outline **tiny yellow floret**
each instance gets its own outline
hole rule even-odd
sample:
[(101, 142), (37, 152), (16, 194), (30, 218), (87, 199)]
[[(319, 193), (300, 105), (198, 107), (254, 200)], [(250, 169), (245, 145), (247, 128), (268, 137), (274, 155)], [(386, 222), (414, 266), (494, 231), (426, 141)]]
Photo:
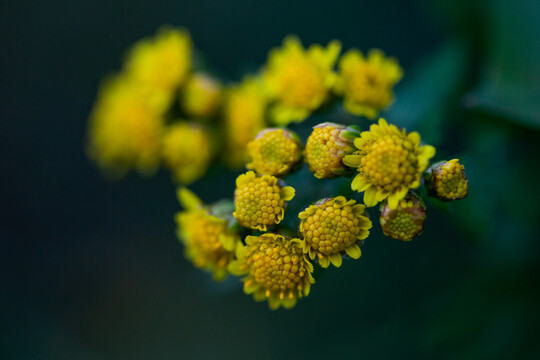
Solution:
[(350, 167), (357, 168), (358, 172), (351, 185), (352, 190), (364, 193), (364, 202), (366, 206), (371, 207), (388, 198), (388, 204), (391, 209), (396, 209), (399, 201), (404, 198), (410, 189), (419, 187), (422, 174), (429, 165), (429, 161), (435, 154), (435, 148), (428, 145), (420, 146), (420, 135), (416, 132), (407, 133), (393, 125), (389, 125), (384, 119), (380, 119), (378, 124), (372, 124), (369, 131), (362, 132), (360, 137), (355, 139), (354, 144), (357, 149), (354, 154), (345, 156), (343, 160), (344, 164)]
[(276, 177), (267, 175), (257, 176), (253, 171), (249, 171), (239, 176), (236, 180), (236, 186), (234, 202), (235, 204), (235, 211), (233, 214), (239, 224), (245, 227), (265, 231), (271, 226), (280, 223), (284, 216), (284, 212), (287, 201), (290, 201), (294, 197), (295, 191), (292, 187), (288, 186), (283, 187), (278, 182)]
[(359, 244), (368, 236), (372, 223), (366, 215), (364, 205), (358, 204), (353, 200), (348, 200), (342, 196), (334, 198), (323, 199), (307, 208), (298, 215), (301, 220), (299, 228), (304, 240), (304, 252), (308, 254), (311, 259), (317, 258), (320, 265), (324, 268), (328, 267), (330, 263), (339, 268), (342, 263), (342, 257), (345, 253), (354, 259), (358, 259), (361, 255)]
[(255, 78), (247, 77), (240, 85), (228, 88), (225, 92), (224, 113), (224, 131), (225, 143), (224, 160), (232, 167), (236, 168), (243, 167), (248, 159), (247, 152), (247, 144), (254, 139), (257, 133), (265, 127), (265, 114), (267, 102), (263, 87), (259, 81)]
[(425, 206), (420, 198), (412, 193), (410, 193), (407, 197), (399, 201), (399, 203), (396, 209), (391, 209), (386, 202), (381, 207), (380, 223), (384, 234), (389, 237), (403, 241), (409, 241), (418, 236), (422, 233), (426, 216), (426, 210)]
[(342, 162), (345, 155), (352, 153), (355, 149), (353, 145), (354, 136), (350, 137), (344, 135), (351, 133), (345, 126), (332, 123), (323, 123), (314, 127), (310, 136), (308, 137), (304, 153), (306, 162), (308, 163), (310, 171), (318, 178), (331, 178), (339, 176), (343, 174), (347, 168)]
[(379, 111), (384, 109), (390, 105), (393, 100), (393, 86), (403, 77), (403, 72), (397, 60), (391, 57), (385, 57), (384, 53), (377, 49), (372, 49), (368, 54), (367, 59), (359, 50), (353, 49), (344, 54), (339, 63), (339, 76), (334, 89), (336, 93), (344, 97), (344, 105), (347, 110), (353, 114), (358, 115), (364, 115), (370, 119), (374, 119), (378, 115)]
[(313, 266), (303, 252), (303, 242), (299, 239), (291, 239), (274, 233), (266, 233), (259, 236), (247, 236), (245, 240), (246, 245), (237, 247), (236, 255), (238, 259), (229, 264), (229, 270), (232, 274), (240, 276), (247, 275), (243, 278), (245, 294), (253, 294), (255, 301), (262, 301), (267, 300), (270, 308), (274, 310), (282, 306), (288, 309), (294, 307), (300, 297), (307, 296), (314, 281), (312, 274)]
[(325, 48), (317, 44), (311, 45), (306, 51), (297, 37), (290, 36), (284, 39), (282, 48), (272, 50), (269, 55), (267, 63), (263, 71), (263, 77), (265, 85), (270, 96), (274, 101), (270, 114), (274, 122), (278, 125), (285, 125), (291, 122), (301, 122), (322, 105), (329, 95), (329, 91), (335, 83), (336, 77), (333, 68), (341, 49), (340, 43), (334, 40)]
[(298, 136), (289, 130), (276, 128), (268, 128), (258, 133), (255, 139), (248, 144), (248, 153), (250, 160), (246, 165), (248, 169), (255, 170), (258, 174), (279, 176), (287, 174), (301, 159), (301, 145)]
[(181, 107), (187, 115), (197, 118), (207, 118), (213, 115), (219, 107), (221, 100), (221, 84), (215, 79), (208, 74), (200, 73), (195, 73), (190, 77), (181, 93), (180, 98)]
[(208, 167), (212, 157), (212, 145), (208, 136), (202, 127), (196, 124), (188, 123), (181, 121), (166, 128), (163, 138), (162, 154), (164, 163), (172, 172), (176, 181), (185, 184), (191, 183), (204, 175)]

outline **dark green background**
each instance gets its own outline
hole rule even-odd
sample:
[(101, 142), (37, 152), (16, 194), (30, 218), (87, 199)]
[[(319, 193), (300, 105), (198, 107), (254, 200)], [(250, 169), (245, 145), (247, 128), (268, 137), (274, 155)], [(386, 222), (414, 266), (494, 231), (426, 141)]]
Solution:
[[(540, 2), (532, 0), (422, 1), (385, 0), (373, 1), (207, 1), (7, 1), (1, 3), (0, 72), (0, 267), (2, 283), (0, 290), (1, 358), (12, 359), (80, 359), (339, 358), (540, 358), (538, 331), (540, 291), (539, 235), (540, 97)], [(339, 38), (346, 49), (378, 47), (399, 58), (406, 76), (396, 89), (397, 101), (385, 115), (390, 122), (421, 132), (424, 140), (438, 147), (437, 160), (459, 157), (465, 165), (470, 182), (469, 198), (449, 205), (430, 201), (425, 234), (408, 244), (383, 237), (377, 224), (363, 248), (362, 258), (319, 275), (310, 295), (290, 311), (272, 311), (243, 294), (235, 278), (218, 285), (183, 259), (182, 249), (174, 237), (173, 213), (179, 210), (168, 172), (147, 180), (132, 174), (120, 182), (105, 182), (83, 153), (86, 120), (102, 76), (118, 69), (127, 46), (166, 23), (187, 27), (207, 61), (226, 78), (238, 81), (243, 73), (264, 63), (269, 48), (279, 45), (285, 34), (296, 33), (306, 44)], [(234, 175), (215, 169), (192, 188), (208, 202), (232, 195)], [(332, 183), (322, 180), (313, 194), (332, 195)], [(328, 120), (322, 115), (308, 124)], [(290, 180), (298, 187), (301, 177)]]

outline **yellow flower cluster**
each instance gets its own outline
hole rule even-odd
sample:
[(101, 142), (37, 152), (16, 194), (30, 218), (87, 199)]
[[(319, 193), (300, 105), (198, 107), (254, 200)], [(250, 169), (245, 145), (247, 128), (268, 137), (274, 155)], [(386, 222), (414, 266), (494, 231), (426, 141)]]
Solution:
[(354, 150), (353, 142), (355, 133), (350, 136), (351, 132), (345, 126), (331, 123), (323, 123), (314, 127), (312, 133), (308, 138), (305, 150), (305, 159), (316, 178), (331, 178), (339, 176), (345, 172), (346, 168), (342, 161), (345, 155), (352, 153)]
[(427, 171), (425, 175), (427, 187), (430, 195), (434, 196), (444, 201), (462, 199), (468, 195), (468, 181), (464, 170), (464, 166), (460, 164), (458, 159), (454, 159), (449, 161), (435, 164)]
[(208, 135), (200, 125), (183, 122), (178, 122), (166, 128), (163, 137), (162, 156), (165, 164), (171, 171), (178, 182), (188, 184), (193, 182), (205, 173), (212, 157), (212, 145)]
[(383, 204), (381, 207), (380, 221), (382, 230), (386, 236), (404, 241), (409, 241), (416, 237), (422, 233), (426, 216), (426, 208), (421, 199), (413, 193), (409, 193), (407, 197), (401, 200), (395, 209), (390, 208), (387, 203)]
[(271, 309), (276, 309), (282, 306), (288, 309), (292, 308), (300, 298), (309, 294), (311, 285), (315, 281), (312, 276), (313, 266), (308, 260), (303, 252), (303, 244), (301, 240), (286, 238), (280, 234), (266, 233), (259, 236), (247, 236), (245, 240), (246, 246), (238, 246), (236, 254), (237, 259), (229, 264), (229, 271), (237, 276), (247, 275), (243, 278), (245, 294), (252, 294), (256, 301), (268, 300)]
[(240, 237), (228, 228), (227, 220), (211, 215), (209, 211), (195, 195), (185, 188), (179, 189), (178, 196), (180, 201), (186, 210), (176, 214), (175, 219), (178, 227), (177, 232), (178, 237), (185, 246), (185, 255), (197, 268), (201, 268), (211, 272), (214, 278), (219, 281), (225, 278), (228, 273), (227, 267), (234, 258), (234, 253), (237, 246), (240, 242)]
[(299, 229), (305, 241), (304, 251), (313, 259), (317, 257), (320, 265), (325, 269), (330, 263), (339, 268), (342, 263), (342, 255), (345, 253), (355, 260), (361, 256), (361, 251), (357, 243), (368, 237), (372, 223), (365, 214), (365, 206), (357, 203), (353, 200), (348, 200), (342, 196), (330, 199), (324, 199), (309, 207), (299, 214), (301, 221)]
[(428, 145), (420, 146), (420, 136), (415, 131), (409, 134), (393, 125), (389, 125), (384, 119), (380, 119), (378, 124), (371, 125), (370, 130), (362, 132), (360, 137), (354, 140), (354, 145), (358, 149), (354, 154), (345, 156), (343, 162), (348, 166), (357, 168), (358, 172), (350, 187), (359, 192), (364, 192), (364, 202), (366, 206), (371, 207), (388, 198), (389, 207), (395, 210), (399, 201), (405, 197), (409, 190), (417, 188), (420, 184), (421, 176), (429, 164), (429, 160), (435, 155), (435, 148)]
[[(193, 46), (189, 34), (183, 30), (163, 27), (154, 37), (141, 40), (132, 47), (119, 74), (111, 77), (100, 89), (90, 119), (88, 134), (88, 155), (102, 168), (120, 175), (134, 168), (145, 175), (154, 172), (161, 165), (166, 166), (178, 183), (189, 184), (204, 176), (216, 152), (227, 165), (237, 168), (244, 166), (249, 170), (237, 177), (233, 200), (206, 205), (193, 193), (182, 187), (177, 193), (184, 210), (176, 213), (177, 236), (184, 246), (185, 255), (195, 266), (211, 273), (216, 280), (222, 280), (230, 273), (243, 277), (244, 290), (258, 301), (267, 300), (271, 309), (293, 307), (301, 297), (307, 296), (314, 281), (312, 260), (324, 268), (341, 266), (344, 258), (360, 259), (362, 242), (369, 236), (372, 225), (366, 209), (381, 203), (379, 219), (384, 235), (408, 242), (423, 231), (426, 209), (422, 199), (411, 190), (420, 186), (423, 175), (429, 195), (446, 201), (467, 197), (468, 185), (463, 166), (455, 159), (428, 167), (436, 148), (421, 144), (418, 132), (409, 133), (381, 119), (364, 132), (358, 126), (348, 126), (327, 122), (314, 126), (304, 150), (299, 135), (284, 126), (303, 121), (317, 112), (329, 114), (328, 119), (340, 118), (342, 107), (332, 105), (342, 101), (346, 112), (373, 119), (393, 102), (393, 87), (402, 79), (403, 72), (397, 60), (376, 49), (366, 55), (353, 48), (340, 57), (341, 44), (334, 40), (325, 47), (315, 43), (306, 49), (296, 37), (286, 37), (281, 47), (270, 51), (267, 61), (258, 74), (246, 77), (239, 84), (229, 85), (201, 70), (204, 66), (192, 63)], [(338, 194), (307, 206), (313, 199), (305, 199), (315, 190), (329, 191), (332, 180), (315, 180), (300, 170), (302, 157), (315, 177), (319, 179), (344, 178), (357, 172), (350, 185), (352, 191), (363, 192), (364, 205), (346, 197), (338, 180), (332, 190)], [(285, 218), (285, 210), (297, 191), (280, 179), (287, 176), (303, 190), (301, 212), (293, 217), (296, 224)], [(301, 126), (292, 125), (300, 135), (306, 129)]]
[(292, 132), (284, 129), (269, 128), (259, 132), (255, 139), (248, 143), (248, 152), (250, 159), (246, 166), (249, 169), (255, 170), (258, 174), (280, 176), (289, 172), (301, 159), (301, 145), (298, 136)]
[(258, 176), (252, 171), (248, 172), (239, 176), (236, 181), (236, 188), (234, 196), (235, 210), (233, 214), (239, 224), (245, 227), (259, 230), (266, 231), (268, 227), (280, 223), (284, 216), (284, 212), (287, 201), (291, 200), (295, 194), (295, 190), (289, 186), (281, 186), (278, 182), (277, 178), (268, 175)]

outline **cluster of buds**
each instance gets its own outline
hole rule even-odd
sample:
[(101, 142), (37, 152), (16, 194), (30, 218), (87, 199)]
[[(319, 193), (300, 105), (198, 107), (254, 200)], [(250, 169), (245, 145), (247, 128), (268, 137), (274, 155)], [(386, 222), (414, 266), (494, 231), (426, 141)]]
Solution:
[[(425, 202), (415, 191), (424, 183), (429, 196), (445, 201), (462, 199), (467, 196), (468, 184), (463, 165), (456, 159), (429, 165), (436, 152), (433, 146), (423, 144), (419, 134), (401, 129), (381, 118), (367, 129), (326, 122), (314, 126), (305, 142), (287, 125), (302, 122), (316, 112), (339, 108), (373, 120), (393, 102), (393, 88), (402, 78), (403, 72), (397, 60), (376, 49), (365, 55), (354, 48), (341, 55), (341, 43), (335, 39), (325, 47), (315, 44), (306, 49), (296, 37), (286, 37), (282, 47), (270, 51), (267, 62), (258, 73), (244, 78), (240, 84), (225, 85), (194, 62), (191, 36), (184, 30), (165, 28), (150, 39), (144, 39), (133, 46), (120, 73), (107, 83), (99, 93), (90, 121), (88, 152), (101, 168), (114, 169), (122, 174), (133, 168), (148, 175), (162, 165), (171, 171), (175, 182), (189, 184), (204, 175), (217, 155), (232, 168), (246, 167), (247, 171), (237, 177), (233, 199), (207, 206), (187, 188), (179, 188), (178, 197), (184, 210), (176, 214), (177, 234), (185, 249), (185, 255), (195, 266), (211, 273), (217, 281), (231, 274), (242, 277), (245, 292), (258, 301), (266, 300), (272, 309), (293, 307), (299, 299), (308, 295), (314, 281), (314, 264), (324, 268), (342, 266), (343, 259), (359, 259), (362, 254), (361, 248), (373, 225), (367, 210), (379, 204), (379, 220), (383, 233), (391, 238), (409, 242), (423, 232), (426, 215)], [(286, 183), (288, 176), (302, 168), (306, 164), (310, 172), (297, 172), (302, 182), (309, 182), (316, 188), (323, 178), (327, 185), (337, 178), (349, 178), (350, 190), (335, 185), (329, 198), (326, 186), (322, 199), (311, 199), (296, 209), (305, 209), (286, 220), (288, 203), (311, 196), (305, 193), (295, 197), (297, 191)], [(363, 192), (363, 203), (351, 197)], [(301, 184), (298, 191), (308, 192)]]

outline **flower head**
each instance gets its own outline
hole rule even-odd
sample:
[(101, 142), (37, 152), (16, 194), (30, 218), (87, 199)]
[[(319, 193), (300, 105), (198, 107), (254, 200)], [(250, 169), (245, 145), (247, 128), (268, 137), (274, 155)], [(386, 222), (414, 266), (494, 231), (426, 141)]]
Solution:
[(304, 239), (304, 252), (308, 253), (311, 259), (317, 257), (320, 265), (325, 268), (331, 263), (337, 267), (341, 266), (343, 254), (347, 254), (352, 258), (357, 259), (362, 255), (358, 243), (368, 237), (372, 223), (365, 214), (365, 206), (357, 203), (353, 200), (348, 200), (342, 196), (334, 198), (324, 199), (308, 207), (298, 215), (301, 220), (300, 231)]
[(305, 161), (309, 164), (309, 168), (317, 178), (330, 178), (339, 176), (343, 174), (347, 168), (342, 162), (344, 156), (354, 151), (353, 141), (356, 136), (359, 136), (359, 132), (354, 129), (345, 127), (345, 126), (332, 123), (323, 123), (314, 127), (313, 131), (307, 140), (305, 151)]
[(429, 196), (434, 196), (444, 201), (462, 199), (468, 195), (468, 181), (464, 170), (464, 166), (460, 164), (458, 159), (454, 159), (446, 162), (440, 162), (431, 166), (425, 174), (426, 184)]
[(178, 197), (186, 210), (176, 213), (175, 218), (177, 225), (177, 235), (185, 247), (185, 255), (197, 268), (201, 268), (211, 272), (215, 280), (219, 281), (225, 278), (228, 273), (227, 268), (230, 263), (234, 259), (235, 249), (241, 242), (240, 238), (236, 233), (229, 229), (227, 221), (224, 219), (213, 215), (211, 208), (205, 207), (195, 194), (184, 188), (178, 190)]
[(247, 77), (241, 85), (229, 88), (226, 92), (224, 107), (224, 130), (226, 150), (224, 153), (226, 157), (225, 159), (231, 166), (236, 167), (244, 166), (247, 160), (247, 144), (254, 139), (257, 133), (264, 128), (265, 124), (266, 97), (262, 86), (256, 79)]
[(289, 186), (284, 187), (279, 184), (277, 178), (268, 175), (258, 176), (251, 170), (246, 173), (241, 175), (236, 180), (235, 201), (235, 211), (233, 214), (239, 224), (245, 227), (259, 230), (266, 231), (269, 226), (280, 223), (284, 216), (284, 211), (287, 201), (291, 200), (295, 194), (295, 190)]
[(363, 115), (371, 119), (375, 118), (379, 111), (387, 107), (392, 101), (393, 95), (392, 88), (403, 76), (402, 70), (395, 58), (386, 58), (384, 53), (380, 50), (374, 49), (369, 52), (366, 59), (360, 51), (353, 49), (344, 54), (339, 63), (339, 77), (336, 83), (335, 89), (336, 93), (344, 96), (344, 106), (350, 112), (356, 115)]
[(276, 309), (282, 306), (288, 309), (292, 308), (300, 298), (309, 294), (311, 286), (314, 282), (312, 275), (313, 266), (304, 254), (302, 249), (303, 245), (302, 241), (298, 239), (288, 239), (281, 235), (266, 233), (259, 236), (246, 236), (246, 246), (238, 246), (237, 251), (237, 259), (230, 264), (229, 268), (230, 272), (236, 275), (248, 275), (243, 278), (245, 294), (253, 294), (255, 301), (262, 301), (267, 299), (271, 309)]
[(268, 128), (258, 133), (255, 139), (248, 143), (248, 153), (251, 161), (247, 164), (247, 168), (254, 170), (260, 174), (279, 176), (287, 173), (301, 160), (301, 145), (298, 136), (289, 130), (276, 128)]
[(416, 132), (407, 133), (393, 125), (388, 125), (384, 119), (380, 119), (378, 124), (372, 124), (369, 131), (362, 132), (360, 137), (355, 139), (354, 144), (358, 150), (351, 155), (345, 156), (343, 160), (344, 164), (351, 167), (357, 168), (358, 172), (351, 185), (352, 189), (360, 192), (364, 191), (364, 202), (366, 206), (371, 207), (387, 198), (390, 209), (396, 209), (399, 201), (405, 197), (409, 189), (417, 188), (420, 184), (420, 178), (435, 153), (435, 148), (428, 145), (420, 146), (420, 135)]
[(184, 30), (180, 30), (168, 27), (164, 27), (158, 31), (155, 37), (151, 39), (144, 39), (135, 44), (129, 53), (125, 63), (125, 70), (128, 77), (148, 90), (152, 94), (160, 97), (162, 102), (169, 101), (174, 90), (183, 83), (187, 76), (191, 67), (191, 57), (192, 47), (190, 35)]
[(411, 192), (405, 198), (399, 201), (397, 208), (391, 209), (386, 202), (381, 205), (380, 223), (384, 234), (392, 238), (404, 241), (409, 241), (416, 237), (422, 233), (426, 216), (426, 209), (424, 203), (418, 196)]
[(329, 90), (334, 84), (336, 77), (333, 68), (342, 47), (338, 41), (331, 41), (326, 48), (316, 44), (305, 50), (299, 40), (295, 37), (287, 37), (283, 42), (283, 47), (270, 52), (267, 64), (263, 74), (264, 81), (270, 95), (276, 101), (271, 110), (271, 115), (276, 124), (285, 125), (291, 122), (301, 122), (306, 118), (326, 100), (329, 94)]
[(175, 179), (181, 183), (188, 184), (196, 180), (205, 173), (212, 158), (212, 145), (210, 140), (203, 128), (198, 125), (184, 122), (179, 122), (166, 128), (163, 138), (162, 154), (165, 165), (171, 170), (174, 175)]
[(188, 80), (181, 94), (180, 100), (182, 108), (189, 116), (200, 118), (206, 118), (211, 116), (216, 112), (221, 100), (221, 86), (215, 79), (208, 75), (203, 73), (195, 73)]
[(150, 103), (144, 91), (128, 79), (122, 76), (118, 76), (106, 82), (100, 90), (90, 118), (88, 152), (90, 157), (94, 159), (100, 167), (121, 174), (132, 168), (136, 168), (139, 172), (147, 174), (155, 171), (159, 163), (159, 155), (162, 131), (164, 121), (161, 112)]

